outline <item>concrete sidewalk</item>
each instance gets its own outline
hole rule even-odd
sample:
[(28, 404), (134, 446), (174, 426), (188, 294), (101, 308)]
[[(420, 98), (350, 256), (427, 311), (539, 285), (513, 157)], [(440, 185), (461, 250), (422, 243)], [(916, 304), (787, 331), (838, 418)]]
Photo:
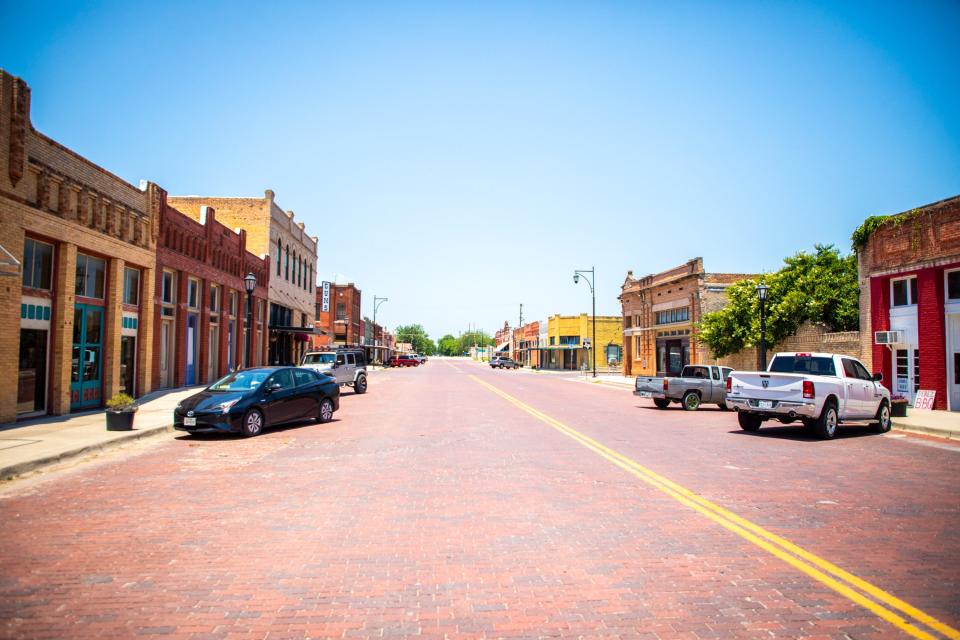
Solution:
[(892, 418), (892, 424), (894, 429), (955, 440), (960, 440), (960, 413), (948, 411), (937, 411), (915, 410), (910, 408), (907, 417), (901, 418)]
[(156, 392), (139, 399), (137, 403), (140, 407), (136, 415), (133, 431), (106, 431), (105, 412), (101, 410), (65, 416), (46, 416), (31, 420), (0, 425), (0, 480), (4, 480), (90, 453), (101, 451), (134, 440), (155, 435), (172, 430), (172, 411), (179, 401), (197, 392), (201, 387), (191, 387)]

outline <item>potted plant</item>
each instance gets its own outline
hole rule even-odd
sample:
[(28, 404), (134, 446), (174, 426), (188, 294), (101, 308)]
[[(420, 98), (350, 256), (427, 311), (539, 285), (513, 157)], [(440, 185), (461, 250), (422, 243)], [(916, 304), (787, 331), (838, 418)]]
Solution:
[(119, 431), (132, 430), (133, 424), (134, 416), (138, 408), (133, 398), (126, 394), (122, 393), (117, 393), (107, 401), (106, 422), (106, 428), (110, 431)]
[(891, 417), (906, 417), (907, 415), (908, 400), (902, 396), (896, 395), (891, 398)]

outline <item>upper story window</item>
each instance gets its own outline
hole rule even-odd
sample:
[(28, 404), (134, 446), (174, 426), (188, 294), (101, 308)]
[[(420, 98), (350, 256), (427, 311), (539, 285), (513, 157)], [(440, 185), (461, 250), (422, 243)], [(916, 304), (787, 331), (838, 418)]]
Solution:
[(285, 248), (285, 280), (289, 281), (290, 261), (290, 257), (289, 244)]
[(219, 297), (219, 288), (215, 285), (211, 285), (210, 290), (210, 304), (209, 308), (211, 312), (215, 313), (219, 311), (219, 306), (220, 302)]
[(896, 307), (910, 306), (917, 304), (918, 296), (917, 277), (911, 277), (894, 280), (891, 283), (891, 306)]
[(278, 237), (277, 242), (277, 246), (276, 269), (276, 275), (279, 276), (281, 275), (281, 270), (282, 248), (280, 239)]
[(335, 318), (339, 321), (342, 321), (346, 319), (345, 307), (345, 303), (337, 303), (336, 308), (336, 314)]
[(313, 292), (314, 280), (312, 265), (312, 263), (309, 267), (308, 291), (312, 293)]
[(235, 291), (231, 291), (229, 295), (229, 313), (232, 317), (236, 315), (237, 307), (237, 294)]
[(125, 267), (124, 272), (123, 304), (138, 305), (139, 301), (140, 281), (140, 270), (135, 268)]
[(53, 245), (26, 238), (24, 246), (23, 270), (22, 287), (46, 290), (52, 289), (52, 273)]
[(198, 308), (199, 286), (199, 281), (192, 278), (188, 279), (187, 300), (188, 307), (193, 308)]
[(77, 253), (76, 280), (76, 295), (92, 298), (104, 299), (105, 260)]
[(960, 270), (948, 272), (946, 275), (947, 285), (947, 300), (960, 300)]
[(580, 345), (580, 336), (559, 336), (559, 345)]
[(689, 307), (681, 307), (683, 308), (678, 308), (661, 311), (656, 312), (656, 323), (657, 325), (688, 321), (690, 309)]
[(175, 303), (175, 274), (169, 271), (164, 271), (162, 275), (162, 284), (161, 301), (167, 304), (171, 304)]

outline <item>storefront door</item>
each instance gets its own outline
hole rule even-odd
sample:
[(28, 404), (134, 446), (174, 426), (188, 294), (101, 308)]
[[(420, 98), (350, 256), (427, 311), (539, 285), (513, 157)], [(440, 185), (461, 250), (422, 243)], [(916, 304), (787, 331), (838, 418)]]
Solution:
[(135, 396), (136, 336), (121, 336), (120, 380), (122, 392), (134, 398)]
[(47, 330), (31, 329), (20, 329), (19, 373), (18, 378), (17, 413), (43, 412), (46, 407), (45, 402), (47, 355)]
[(185, 385), (191, 386), (196, 384), (197, 336), (197, 316), (193, 314), (187, 314), (186, 332)]
[(75, 304), (74, 335), (72, 352), (71, 401), (71, 411), (97, 407), (102, 403), (101, 391), (102, 381), (103, 339), (103, 307), (83, 304)]
[(172, 356), (173, 338), (173, 325), (172, 321), (164, 319), (161, 324), (160, 345), (160, 386), (166, 388), (173, 386), (172, 372), (173, 372), (172, 366), (173, 360)]
[(953, 411), (960, 411), (960, 314), (948, 314), (947, 319), (947, 333), (948, 339), (947, 343), (948, 353), (948, 382), (949, 408)]

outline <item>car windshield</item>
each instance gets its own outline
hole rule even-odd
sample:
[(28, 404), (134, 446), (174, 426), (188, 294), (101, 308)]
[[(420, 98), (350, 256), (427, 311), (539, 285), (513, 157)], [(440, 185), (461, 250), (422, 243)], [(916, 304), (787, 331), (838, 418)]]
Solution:
[(207, 388), (208, 391), (220, 392), (229, 391), (245, 391), (255, 389), (270, 375), (270, 371), (262, 370), (246, 370), (233, 373), (226, 376), (216, 382)]
[(305, 355), (303, 364), (329, 364), (335, 362), (335, 353), (331, 352), (327, 352), (323, 353), (310, 353)]
[(829, 357), (797, 356), (776, 356), (771, 363), (769, 372), (832, 376), (836, 376), (836, 372), (833, 359)]

